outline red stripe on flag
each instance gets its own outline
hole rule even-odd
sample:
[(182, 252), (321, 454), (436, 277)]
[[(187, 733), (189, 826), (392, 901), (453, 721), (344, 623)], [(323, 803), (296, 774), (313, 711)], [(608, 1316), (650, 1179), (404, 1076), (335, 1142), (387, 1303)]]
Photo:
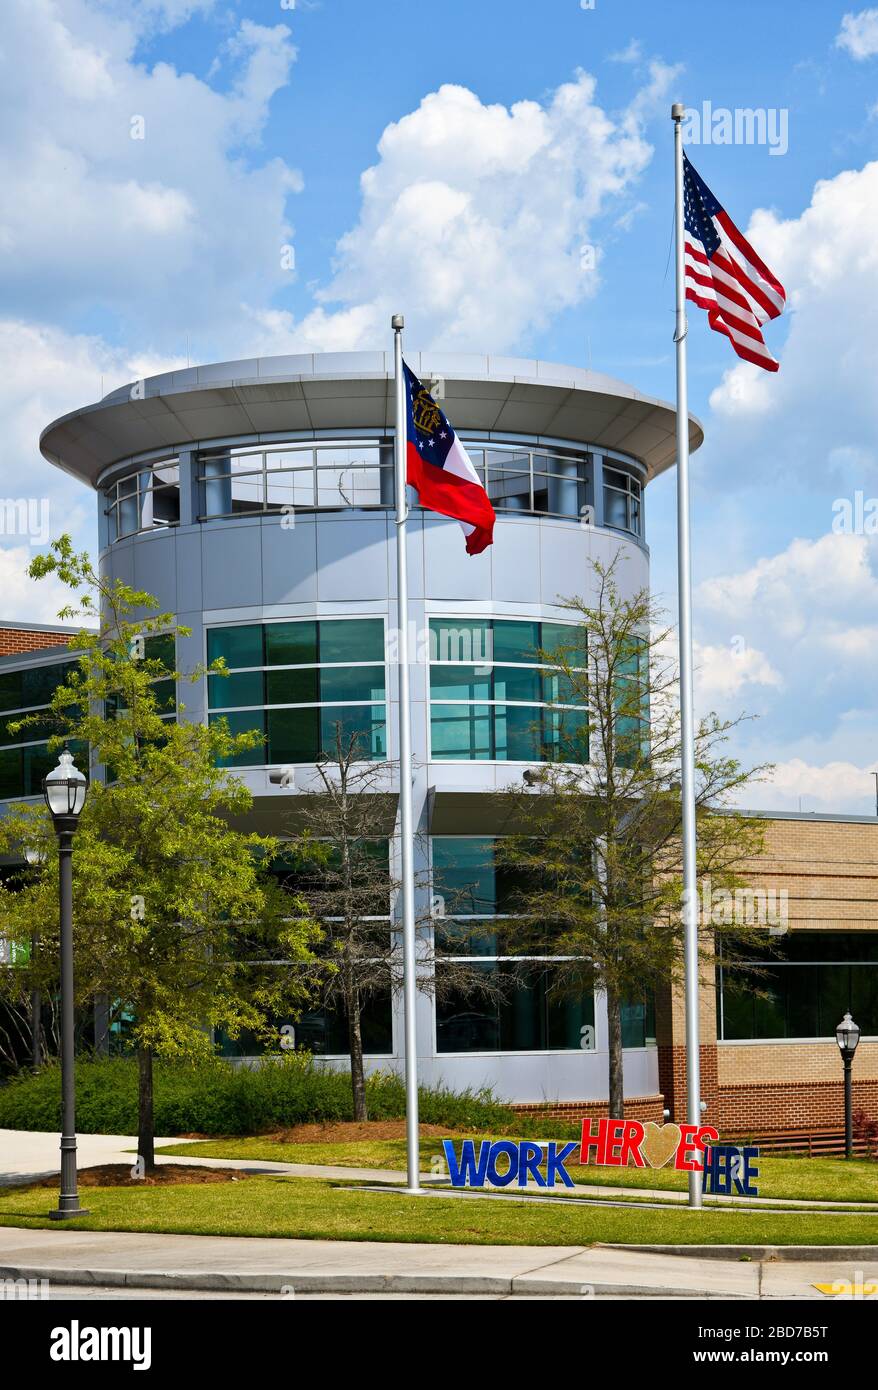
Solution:
[(745, 313), (751, 316), (754, 322), (756, 321), (750, 305), (741, 293), (735, 288), (730, 286), (724, 281), (718, 280), (714, 277), (701, 274), (693, 267), (687, 266), (685, 272), (687, 278), (691, 278), (697, 283), (714, 289), (718, 297), (722, 297), (739, 308)]
[(407, 482), (417, 490), (421, 505), (440, 514), (473, 526), (474, 530), (466, 539), (467, 553), (478, 554), (492, 543), (495, 513), (485, 490), (481, 485), (471, 482), (434, 465), (422, 458), (415, 444), (409, 441), (407, 447)]
[(729, 277), (733, 277), (736, 283), (740, 285), (749, 299), (753, 301), (762, 315), (761, 321), (776, 318), (780, 312), (774, 302), (755, 279), (750, 276), (740, 264), (724, 246), (716, 253), (715, 262)]
[(760, 333), (753, 334), (751, 341), (760, 343), (764, 349), (764, 354), (757, 353), (740, 341), (736, 335), (739, 330), (736, 323), (736, 333), (733, 333), (718, 310), (715, 301), (699, 295), (691, 286), (686, 286), (685, 298), (707, 311), (709, 327), (722, 333), (729, 338), (734, 350), (739, 357), (771, 371), (778, 371), (779, 364), (770, 354)]
[(772, 304), (772, 317), (777, 317), (781, 313), (786, 296), (784, 288), (739, 231), (726, 212), (723, 210), (717, 214), (716, 220), (719, 221), (726, 233), (749, 263), (776, 293), (782, 302), (781, 307)]

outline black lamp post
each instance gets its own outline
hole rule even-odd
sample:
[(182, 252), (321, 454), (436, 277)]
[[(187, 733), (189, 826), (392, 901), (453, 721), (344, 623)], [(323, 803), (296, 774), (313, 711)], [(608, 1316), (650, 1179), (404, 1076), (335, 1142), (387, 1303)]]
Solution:
[(59, 877), (61, 988), (61, 1070), (62, 1092), (61, 1177), (59, 1207), (48, 1214), (56, 1220), (87, 1214), (80, 1206), (77, 1188), (77, 1151), (75, 1125), (74, 1010), (72, 868), (72, 843), (87, 794), (87, 779), (75, 766), (70, 752), (66, 749), (60, 755), (58, 766), (45, 777), (43, 785), (45, 797), (58, 840), (59, 852)]
[(845, 1150), (846, 1158), (850, 1159), (853, 1155), (852, 1083), (852, 1062), (860, 1037), (860, 1028), (853, 1020), (848, 1011), (836, 1029), (836, 1039), (842, 1056), (844, 1068), (845, 1141)]

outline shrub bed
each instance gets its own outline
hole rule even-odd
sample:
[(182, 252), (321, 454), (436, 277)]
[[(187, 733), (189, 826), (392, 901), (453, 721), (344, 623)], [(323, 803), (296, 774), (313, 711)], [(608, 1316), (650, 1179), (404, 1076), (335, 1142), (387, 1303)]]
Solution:
[[(353, 1119), (350, 1074), (321, 1068), (306, 1057), (290, 1055), (253, 1066), (235, 1065), (220, 1059), (185, 1064), (156, 1061), (154, 1082), (155, 1130), (158, 1135), (256, 1135), (300, 1123), (343, 1121)], [(132, 1058), (95, 1059), (80, 1058), (76, 1070), (76, 1116), (78, 1132), (132, 1135), (137, 1132), (137, 1066)], [(20, 1075), (0, 1087), (0, 1128), (51, 1131), (61, 1129), (60, 1068), (51, 1064), (36, 1074)], [(420, 1118), (424, 1123), (448, 1126), (449, 1130), (509, 1130), (514, 1114), (487, 1092), (455, 1092), (442, 1086), (420, 1090)], [(405, 1116), (405, 1083), (394, 1074), (378, 1072), (366, 1081), (369, 1118), (380, 1121)]]

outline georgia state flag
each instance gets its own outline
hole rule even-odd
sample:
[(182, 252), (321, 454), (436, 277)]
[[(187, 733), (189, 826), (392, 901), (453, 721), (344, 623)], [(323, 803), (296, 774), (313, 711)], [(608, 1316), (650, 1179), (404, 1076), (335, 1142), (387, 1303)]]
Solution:
[(459, 521), (465, 534), (467, 554), (477, 555), (492, 543), (495, 513), (487, 494), (467, 453), (444, 414), (426, 389), (407, 365), (403, 362), (407, 399), (407, 482), (416, 489), (421, 506)]

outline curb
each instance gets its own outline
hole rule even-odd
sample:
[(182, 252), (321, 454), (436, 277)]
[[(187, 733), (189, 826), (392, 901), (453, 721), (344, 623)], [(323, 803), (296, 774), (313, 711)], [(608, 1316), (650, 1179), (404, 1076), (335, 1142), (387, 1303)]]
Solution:
[(773, 1262), (818, 1261), (836, 1262), (850, 1260), (874, 1262), (878, 1261), (878, 1244), (859, 1246), (809, 1246), (801, 1245), (767, 1246), (745, 1245), (674, 1245), (654, 1244), (633, 1246), (619, 1243), (602, 1243), (597, 1244), (594, 1248), (630, 1251), (634, 1248), (641, 1253), (684, 1256), (694, 1258), (735, 1261), (746, 1257), (757, 1263)]
[[(137, 1271), (0, 1265), (0, 1279), (46, 1281), (60, 1286), (176, 1290), (183, 1292), (275, 1293), (282, 1297), (316, 1293), (378, 1293), (467, 1294), (589, 1297), (603, 1295), (667, 1298), (666, 1288), (628, 1283), (612, 1283), (562, 1279), (535, 1279), (526, 1275), (506, 1278), (472, 1275), (319, 1274), (311, 1273), (267, 1274), (208, 1271), (181, 1273), (162, 1271)], [(706, 1294), (702, 1287), (672, 1289), (676, 1298), (755, 1301), (759, 1295)]]

